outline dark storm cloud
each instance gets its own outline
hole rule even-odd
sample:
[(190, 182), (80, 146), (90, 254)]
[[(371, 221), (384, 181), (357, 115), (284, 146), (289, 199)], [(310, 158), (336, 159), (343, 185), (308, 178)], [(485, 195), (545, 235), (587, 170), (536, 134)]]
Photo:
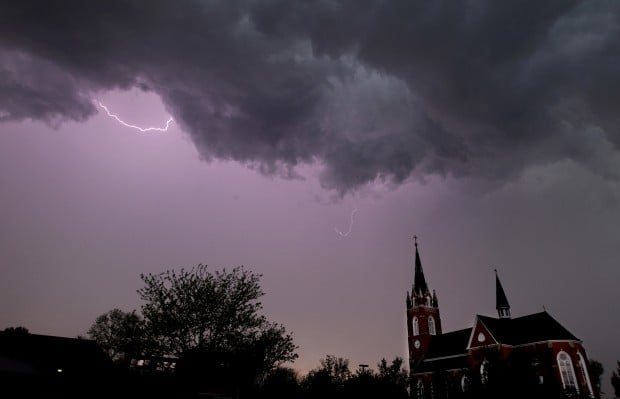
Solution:
[(431, 173), (502, 180), (516, 175), (526, 166), (569, 158), (581, 162), (600, 174), (616, 177), (620, 121), (616, 108), (620, 101), (620, 61), (619, 2), (549, 1), (545, 2), (451, 1), (299, 1), (278, 1), (218, 2), (203, 1), (9, 2), (0, 4), (0, 119), (33, 118), (56, 124), (64, 120), (82, 120), (96, 112), (91, 99), (104, 90), (137, 86), (158, 93), (183, 129), (191, 136), (203, 158), (235, 159), (267, 173), (293, 174), (298, 163), (318, 161), (323, 164), (322, 184), (343, 192), (379, 178), (397, 182)]

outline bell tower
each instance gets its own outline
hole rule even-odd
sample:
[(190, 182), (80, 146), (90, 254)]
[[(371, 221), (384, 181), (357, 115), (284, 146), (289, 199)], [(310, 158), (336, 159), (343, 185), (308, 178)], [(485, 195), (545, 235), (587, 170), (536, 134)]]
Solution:
[(410, 370), (414, 370), (424, 357), (428, 349), (431, 340), (434, 335), (441, 335), (442, 331), (437, 296), (434, 290), (431, 292), (427, 284), (423, 271), (418, 249), (417, 236), (414, 236), (415, 256), (414, 281), (411, 293), (407, 292), (406, 302), (407, 316), (408, 341)]

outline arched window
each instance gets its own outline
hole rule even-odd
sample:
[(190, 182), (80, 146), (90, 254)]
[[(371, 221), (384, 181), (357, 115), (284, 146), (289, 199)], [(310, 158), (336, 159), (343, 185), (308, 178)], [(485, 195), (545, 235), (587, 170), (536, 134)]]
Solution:
[(414, 336), (419, 335), (419, 324), (418, 319), (419, 318), (415, 317), (413, 319), (413, 334)]
[(424, 399), (424, 386), (421, 380), (418, 380), (416, 387), (416, 399)]
[(461, 379), (461, 386), (462, 392), (468, 392), (469, 390), (469, 379), (465, 374)]
[(431, 316), (429, 316), (428, 320), (429, 330), (429, 334), (432, 335), (436, 335), (435, 322), (433, 317)]
[(562, 382), (564, 389), (570, 393), (579, 393), (577, 382), (575, 377), (573, 365), (571, 360), (567, 353), (563, 351), (560, 351), (557, 356), (557, 361), (559, 369)]
[(592, 387), (589, 377), (584, 357), (578, 352), (577, 354), (579, 366), (583, 378), (588, 388), (589, 394), (590, 397), (594, 397), (594, 393)]

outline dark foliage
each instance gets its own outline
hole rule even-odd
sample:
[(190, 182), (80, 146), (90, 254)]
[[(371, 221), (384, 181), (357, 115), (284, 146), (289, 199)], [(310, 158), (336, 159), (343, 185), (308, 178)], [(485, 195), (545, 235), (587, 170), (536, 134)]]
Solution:
[(178, 273), (170, 270), (156, 275), (150, 274), (141, 276), (145, 286), (138, 291), (140, 298), (146, 302), (142, 307), (147, 339), (158, 354), (182, 356), (189, 351), (226, 352), (233, 353), (244, 352), (261, 353), (262, 359), (257, 371), (263, 373), (297, 357), (291, 334), (281, 325), (270, 322), (259, 313), (263, 306), (258, 300), (263, 294), (259, 284), (260, 276), (241, 267), (234, 268), (230, 272), (225, 270), (212, 272), (203, 264), (189, 271), (182, 269)]
[(302, 386), (310, 398), (339, 398), (343, 396), (345, 382), (351, 377), (351, 373), (349, 369), (349, 360), (331, 355), (327, 355), (325, 359), (320, 360), (320, 367), (309, 372), (302, 382)]
[(611, 379), (611, 383), (613, 387), (614, 391), (614, 395), (616, 398), (620, 398), (620, 361), (618, 361), (617, 364), (617, 368), (612, 374)]
[(141, 317), (137, 314), (135, 310), (131, 312), (125, 312), (119, 309), (113, 309), (99, 316), (90, 328), (87, 333), (90, 338), (95, 340), (108, 354), (111, 359), (118, 362), (129, 361), (133, 357), (141, 355), (145, 348), (144, 329), (144, 323)]
[(303, 392), (296, 371), (290, 368), (278, 367), (267, 374), (256, 396), (262, 399), (294, 399), (303, 397)]
[(114, 309), (99, 316), (88, 332), (89, 337), (95, 339), (102, 348), (129, 373), (128, 381), (140, 390), (145, 381), (158, 375), (166, 380), (171, 389), (186, 393), (207, 392), (245, 397), (256, 396), (253, 386), (267, 374), (271, 378), (267, 388), (274, 392), (278, 374), (269, 373), (284, 362), (294, 360), (297, 356), (291, 334), (281, 325), (270, 322), (260, 312), (262, 306), (259, 299), (263, 294), (259, 284), (260, 276), (240, 267), (234, 269), (211, 272), (206, 266), (201, 265), (190, 270), (168, 271), (158, 274), (140, 275), (145, 285), (138, 292), (144, 303), (141, 316), (135, 310), (129, 313)]
[(9, 327), (4, 329), (3, 332), (7, 334), (14, 334), (18, 335), (23, 334), (28, 334), (29, 332), (30, 331), (26, 328), (21, 326), (16, 326), (18, 327)]
[(349, 360), (329, 355), (321, 361), (321, 366), (309, 372), (301, 383), (307, 398), (325, 398), (378, 399), (382, 398), (399, 399), (404, 399), (408, 397), (407, 389), (408, 379), (407, 373), (403, 366), (402, 358), (397, 357), (390, 364), (383, 358), (378, 365), (378, 373), (365, 367), (361, 367), (353, 373), (349, 372)]
[[(601, 385), (601, 378), (604, 372), (603, 364), (598, 361), (593, 359), (589, 359), (591, 383), (592, 383), (600, 393)], [(602, 391), (601, 394), (602, 396)]]

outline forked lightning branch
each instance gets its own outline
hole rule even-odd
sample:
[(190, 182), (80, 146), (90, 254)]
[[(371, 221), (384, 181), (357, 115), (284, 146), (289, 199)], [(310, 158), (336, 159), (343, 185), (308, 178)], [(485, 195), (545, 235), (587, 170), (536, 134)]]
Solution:
[(164, 127), (143, 127), (131, 124), (124, 121), (120, 119), (117, 115), (112, 113), (104, 104), (99, 101), (95, 102), (106, 112), (108, 116), (114, 119), (119, 123), (124, 126), (130, 128), (135, 129), (141, 132), (149, 132), (154, 131), (163, 132), (167, 131), (171, 123), (175, 120), (171, 117), (168, 119)]

